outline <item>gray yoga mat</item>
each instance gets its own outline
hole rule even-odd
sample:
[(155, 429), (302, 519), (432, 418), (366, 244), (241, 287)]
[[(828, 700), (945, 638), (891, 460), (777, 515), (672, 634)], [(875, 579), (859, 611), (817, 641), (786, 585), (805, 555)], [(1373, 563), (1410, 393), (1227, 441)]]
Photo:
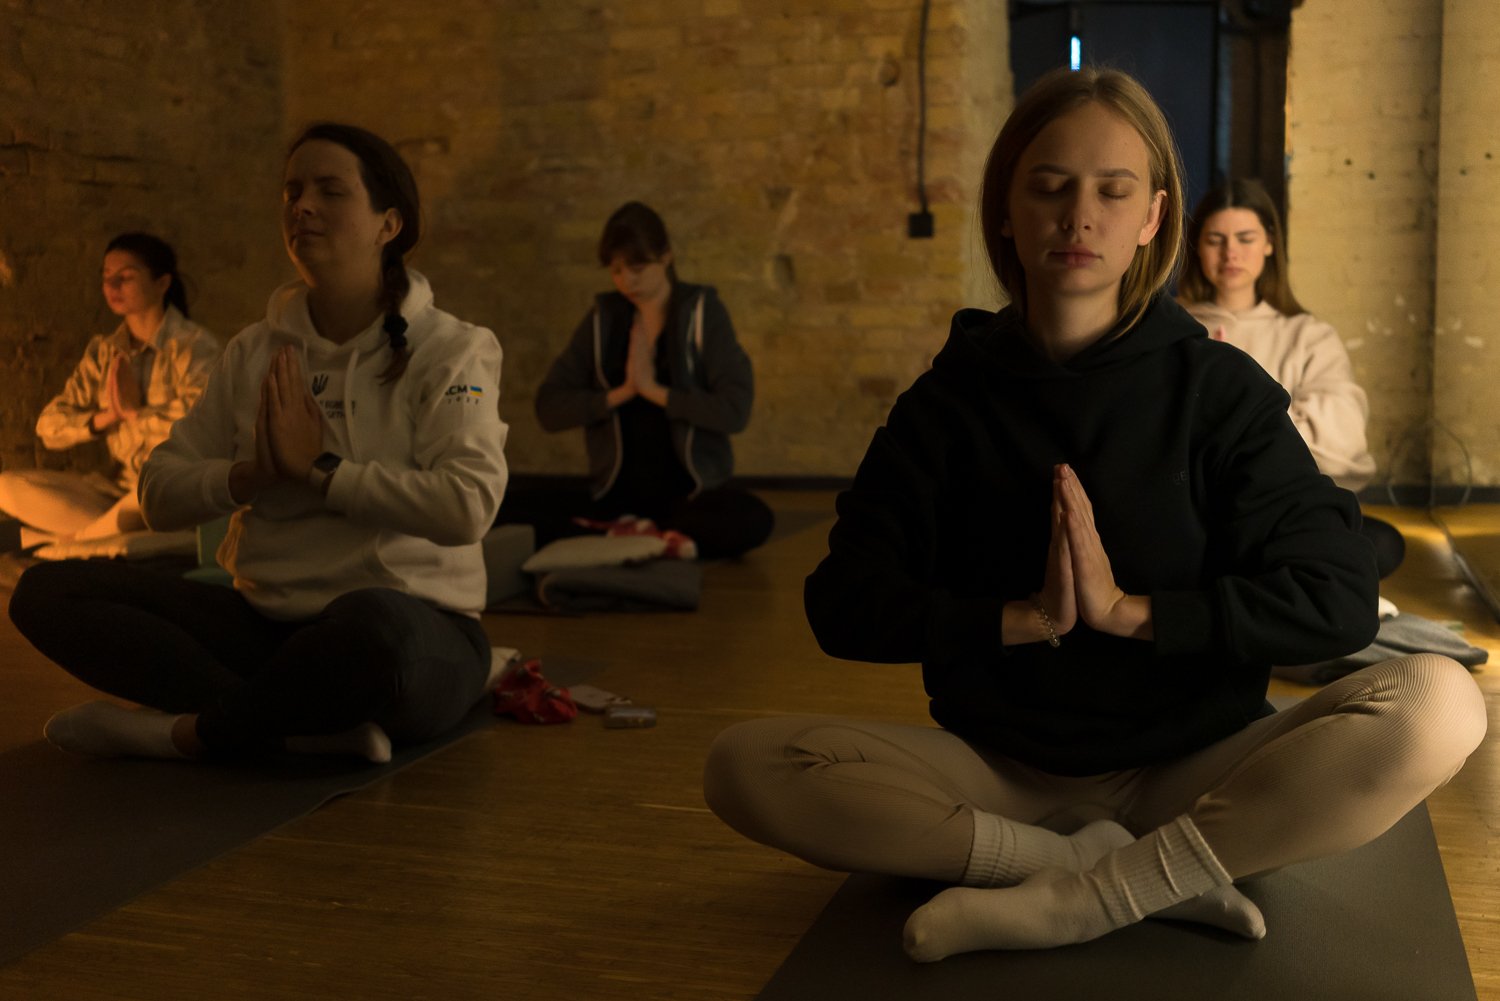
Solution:
[[(427, 743), (398, 749), (389, 764), (374, 767), (345, 759), (306, 756), (242, 765), (123, 759), (99, 760), (70, 755), (39, 740), (0, 754), (0, 964), (6, 963), (217, 857), (314, 810), (335, 797), (369, 786), (480, 728), (500, 722), (486, 696), (455, 729)], [(545, 677), (557, 685), (577, 684), (594, 675), (601, 665), (591, 661), (544, 658)]]
[(1268, 937), (1255, 944), (1204, 927), (1150, 920), (1084, 944), (1046, 951), (967, 953), (933, 964), (914, 964), (901, 950), (901, 930), (908, 915), (942, 887), (928, 882), (862, 875), (849, 877), (759, 996), (760, 1001), (826, 1001), (831, 998), (877, 998), (887, 1001), (956, 1001), (969, 998), (1050, 1001), (1108, 998), (1113, 1001), (1262, 1001), (1279, 998), (1334, 1001), (1475, 1001), (1476, 994), (1425, 805), (1419, 805), (1381, 839), (1340, 857), (1294, 866), (1243, 886), (1267, 917)]

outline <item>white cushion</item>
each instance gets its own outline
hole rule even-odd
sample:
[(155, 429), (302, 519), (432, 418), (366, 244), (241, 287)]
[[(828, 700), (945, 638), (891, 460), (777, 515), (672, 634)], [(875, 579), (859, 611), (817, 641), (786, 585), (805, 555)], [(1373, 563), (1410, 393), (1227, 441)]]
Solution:
[(523, 571), (536, 574), (565, 569), (616, 566), (644, 562), (662, 555), (666, 548), (665, 540), (657, 536), (616, 536), (586, 535), (557, 540), (540, 549), (522, 564)]

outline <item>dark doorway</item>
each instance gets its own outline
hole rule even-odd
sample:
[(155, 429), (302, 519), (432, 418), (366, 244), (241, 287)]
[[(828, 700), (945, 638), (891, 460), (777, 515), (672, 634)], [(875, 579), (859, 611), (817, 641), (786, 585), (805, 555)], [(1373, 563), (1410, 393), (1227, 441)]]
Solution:
[(1011, 0), (1011, 63), (1017, 95), (1048, 70), (1073, 64), (1105, 65), (1124, 70), (1141, 80), (1162, 107), (1174, 131), (1183, 159), (1189, 212), (1206, 190), (1229, 176), (1259, 177), (1285, 216), (1285, 106), (1288, 27), (1294, 0), (1104, 0)]

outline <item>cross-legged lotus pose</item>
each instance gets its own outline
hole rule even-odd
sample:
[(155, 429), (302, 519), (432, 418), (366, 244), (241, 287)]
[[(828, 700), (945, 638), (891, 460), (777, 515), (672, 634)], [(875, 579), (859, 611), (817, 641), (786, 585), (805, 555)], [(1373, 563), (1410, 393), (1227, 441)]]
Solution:
[(1265, 702), (1270, 666), (1336, 656), (1364, 647), (1376, 631), (1377, 574), (1352, 495), (1322, 476), (1287, 414), (1287, 394), (1247, 355), (1215, 340), (1163, 292), (1181, 256), (1182, 186), (1175, 148), (1161, 112), (1137, 82), (1116, 71), (1087, 70), (1047, 76), (1020, 100), (990, 151), (980, 213), (992, 264), (1012, 303), (998, 314), (964, 309), (931, 369), (900, 397), (839, 503), (828, 556), (806, 581), (806, 612), (822, 648), (839, 658), (920, 664), (937, 728), (807, 717), (741, 722), (718, 737), (705, 766), (706, 801), (735, 830), (824, 867), (929, 878), (954, 884), (908, 918), (904, 947), (923, 962), (970, 950), (1050, 947), (1089, 940), (1152, 915), (1205, 922), (1255, 939), (1265, 933), (1263, 918), (1234, 881), (1358, 846), (1378, 836), (1455, 773), (1486, 732), (1483, 698), (1463, 668), (1440, 656), (1418, 655), (1357, 672), (1278, 714)]
[(154, 235), (133, 232), (120, 234), (108, 243), (103, 262), (102, 284), (106, 303), (122, 321), (112, 334), (93, 337), (62, 392), (45, 406), (37, 420), (36, 433), (46, 448), (59, 451), (102, 437), (115, 464), (114, 476), (42, 469), (8, 470), (0, 474), (0, 511), (17, 519), (24, 526), (18, 543), (28, 548), (52, 540), (85, 540), (145, 530), (135, 492), (140, 470), (153, 448), (165, 439), (173, 424), (190, 410), (203, 391), (220, 346), (214, 336), (188, 319), (188, 301), (172, 246)]
[(506, 486), (505, 429), (496, 406), (502, 352), (493, 334), (436, 309), (428, 282), (403, 264), (421, 229), (416, 185), (404, 161), (383, 139), (355, 127), (320, 123), (295, 141), (286, 161), (282, 221), (286, 247), (302, 278), (273, 293), (266, 317), (230, 342), (200, 402), (144, 464), (139, 495), (146, 520), (154, 528), (183, 528), (234, 512), (219, 558), (234, 575), (234, 590), (113, 564), (65, 561), (33, 567), (22, 576), (10, 605), (13, 620), (38, 649), (86, 683), (149, 709), (93, 701), (52, 717), (46, 735), (61, 748), (92, 755), (187, 756), (281, 750), (354, 754), (378, 761), (389, 759), (392, 742), (425, 740), (454, 725), (481, 695), (491, 672), (490, 646), (477, 618), (486, 594), (480, 539), (492, 522)]
[[(1356, 492), (1369, 483), (1377, 468), (1365, 440), (1369, 409), (1366, 394), (1355, 380), (1349, 356), (1335, 329), (1303, 309), (1291, 289), (1285, 236), (1273, 200), (1257, 181), (1233, 178), (1201, 198), (1188, 225), (1188, 247), (1180, 289), (1181, 302), (1214, 336), (1247, 352), (1279, 382), (1290, 396), (1289, 413), (1322, 471), (1342, 487)], [(1388, 576), (1401, 564), (1406, 546), (1398, 530), (1387, 522), (1365, 517), (1360, 528), (1373, 545), (1381, 578)]]
[(597, 259), (608, 270), (616, 291), (600, 294), (537, 390), (536, 411), (542, 427), (551, 432), (583, 427), (589, 466), (588, 496), (541, 492), (512, 498), (501, 519), (535, 524), (540, 544), (577, 531), (572, 515), (603, 521), (632, 514), (652, 519), (658, 527), (688, 535), (704, 558), (738, 556), (764, 543), (775, 521), (767, 504), (748, 491), (727, 484), (734, 465), (730, 436), (743, 430), (749, 421), (754, 387), (751, 361), (738, 342), (728, 313), (713, 287), (679, 282), (666, 227), (654, 209), (633, 201), (613, 212), (601, 234)]

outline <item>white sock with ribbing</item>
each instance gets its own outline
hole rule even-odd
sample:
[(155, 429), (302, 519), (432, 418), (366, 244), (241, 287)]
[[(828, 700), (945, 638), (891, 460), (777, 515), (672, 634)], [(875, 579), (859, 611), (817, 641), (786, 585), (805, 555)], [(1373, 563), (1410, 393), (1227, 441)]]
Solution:
[(176, 745), (172, 737), (172, 728), (179, 715), (142, 707), (128, 708), (103, 700), (82, 704), (56, 713), (44, 724), (44, 735), (49, 742), (62, 749), (77, 754), (98, 757), (137, 757), (175, 759), (187, 757)]
[(1124, 827), (1112, 821), (1101, 820), (1087, 825), (1071, 835), (1063, 835), (1044, 828), (1017, 822), (993, 814), (975, 811), (973, 815), (974, 831), (969, 857), (961, 882), (965, 886), (986, 888), (1016, 885), (1043, 869), (1060, 868), (1072, 872), (1085, 871), (1110, 850), (1132, 842), (1134, 838)]
[[(1067, 836), (1036, 826), (1018, 823), (996, 815), (975, 811), (974, 816), (974, 838), (961, 886), (987, 888), (1013, 886), (1048, 868), (1077, 873), (1088, 871), (1104, 854), (1137, 840), (1122, 826), (1110, 820), (1096, 821)], [(1210, 925), (1256, 941), (1265, 935), (1264, 917), (1256, 905), (1231, 884), (1212, 889), (1199, 896), (1163, 910), (1151, 917)]]
[(904, 929), (904, 948), (915, 961), (932, 962), (957, 953), (985, 949), (1037, 949), (1083, 942), (1229, 885), (1233, 882), (1193, 823), (1185, 814), (1141, 838), (1107, 853), (1087, 872), (1073, 873), (1052, 869), (1044, 870), (1013, 887), (993, 890), (959, 887), (943, 891), (911, 915)]

